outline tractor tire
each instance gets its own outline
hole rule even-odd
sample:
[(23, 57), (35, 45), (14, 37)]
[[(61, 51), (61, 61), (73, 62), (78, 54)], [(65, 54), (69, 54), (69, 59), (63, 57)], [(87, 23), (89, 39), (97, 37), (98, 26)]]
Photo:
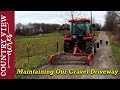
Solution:
[(97, 53), (96, 48), (94, 48), (94, 53)]
[(96, 47), (99, 48), (99, 43), (98, 41)]
[(96, 42), (95, 44), (93, 40), (94, 47), (94, 53), (97, 53), (96, 48), (97, 48), (97, 44)]
[(71, 41), (64, 41), (64, 51), (65, 53), (69, 53), (70, 51), (71, 49), (72, 51), (72, 46), (70, 42)]
[(87, 54), (89, 54), (94, 53), (95, 48), (94, 50), (93, 40), (89, 40), (87, 41), (86, 42), (86, 50), (85, 50)]

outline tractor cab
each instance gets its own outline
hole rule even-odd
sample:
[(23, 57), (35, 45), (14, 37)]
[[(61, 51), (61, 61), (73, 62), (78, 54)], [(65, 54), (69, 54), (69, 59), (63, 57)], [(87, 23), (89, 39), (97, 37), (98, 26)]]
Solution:
[(77, 18), (79, 19), (75, 19), (69, 20), (70, 24), (70, 32), (68, 32), (72, 35), (84, 35), (84, 37), (87, 33), (88, 34), (92, 32), (90, 20), (86, 18)]

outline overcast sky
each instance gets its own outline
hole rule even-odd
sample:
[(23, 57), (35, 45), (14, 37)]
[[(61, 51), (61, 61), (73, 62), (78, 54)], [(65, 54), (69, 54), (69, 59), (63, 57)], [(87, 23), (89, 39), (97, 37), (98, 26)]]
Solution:
[[(65, 22), (62, 17), (67, 14), (65, 13), (68, 11), (15, 11), (15, 24), (19, 23), (26, 24), (31, 23), (29, 22), (34, 23), (34, 22), (43, 23), (54, 23), (61, 24), (65, 23)], [(94, 21), (103, 25), (105, 20), (105, 18), (104, 18), (106, 14), (106, 11), (92, 11), (93, 18), (96, 20)], [(82, 10), (83, 15), (81, 16), (88, 18), (90, 18), (90, 11), (85, 11), (83, 12)]]

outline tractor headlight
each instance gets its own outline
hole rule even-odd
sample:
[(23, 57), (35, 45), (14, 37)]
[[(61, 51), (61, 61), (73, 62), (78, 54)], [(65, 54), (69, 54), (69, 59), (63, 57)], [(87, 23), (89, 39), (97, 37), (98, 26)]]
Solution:
[(76, 37), (74, 34), (73, 36), (74, 40)]

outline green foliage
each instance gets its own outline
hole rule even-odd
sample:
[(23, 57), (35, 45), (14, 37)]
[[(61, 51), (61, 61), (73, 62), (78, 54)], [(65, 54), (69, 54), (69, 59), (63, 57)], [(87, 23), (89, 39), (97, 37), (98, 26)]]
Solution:
[(99, 35), (100, 32), (98, 31), (94, 31), (93, 34), (95, 34), (95, 38), (97, 39)]
[(115, 40), (111, 37), (110, 36), (112, 36), (108, 33), (106, 34), (109, 36), (110, 40), (111, 47), (112, 51), (112, 54), (118, 65), (120, 66), (120, 42), (119, 42)]

